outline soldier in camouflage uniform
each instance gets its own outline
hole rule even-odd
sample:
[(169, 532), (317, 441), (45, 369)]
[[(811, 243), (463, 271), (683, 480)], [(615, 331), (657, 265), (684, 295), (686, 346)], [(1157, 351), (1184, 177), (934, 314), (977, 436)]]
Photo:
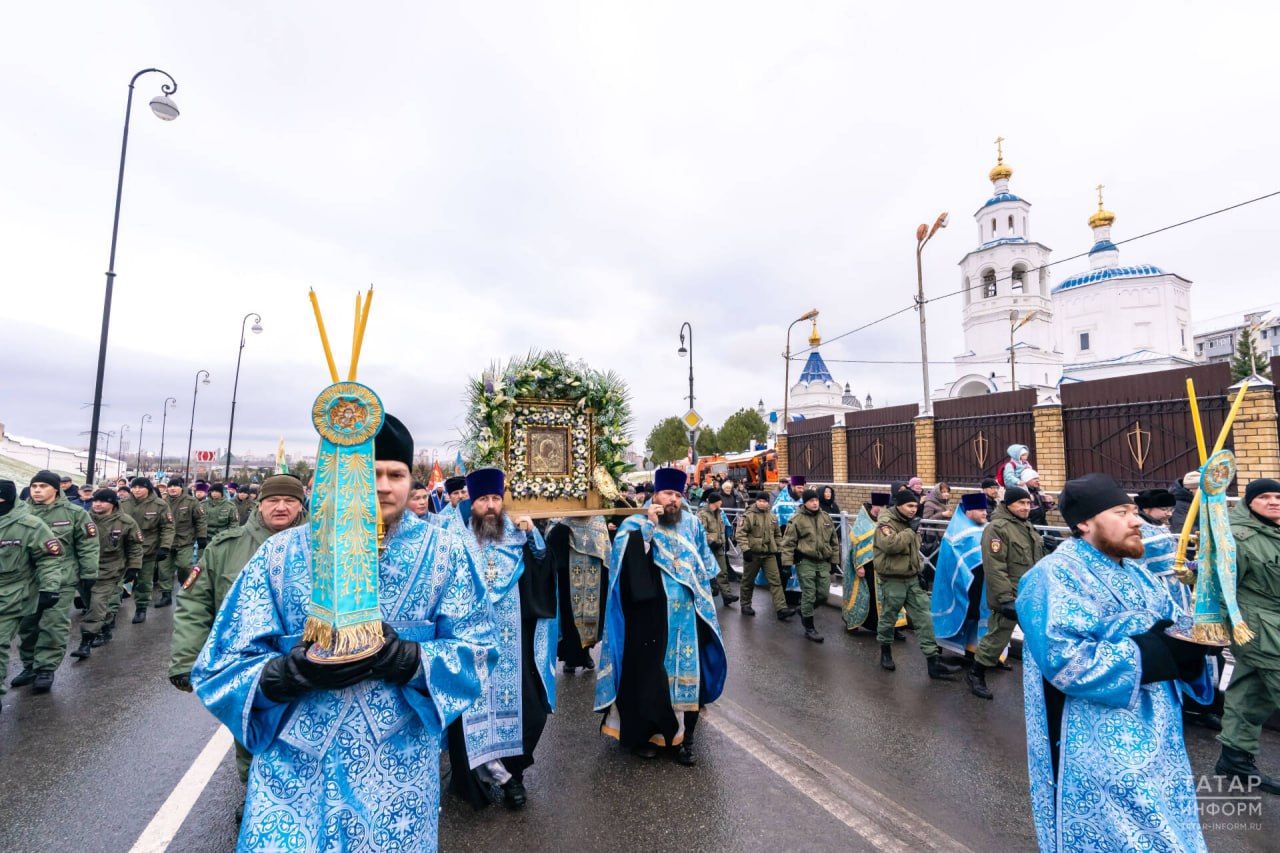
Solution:
[[(192, 691), (189, 675), (209, 633), (224, 598), (241, 571), (269, 536), (304, 523), (307, 517), (303, 507), (303, 489), (300, 481), (291, 475), (281, 474), (267, 478), (263, 484), (261, 503), (246, 525), (236, 527), (219, 535), (202, 551), (197, 567), (179, 593), (175, 616), (169, 679), (175, 687), (186, 692)], [(237, 743), (237, 764), (242, 781), (247, 781), (251, 755)]]
[[(93, 494), (92, 510), (98, 529), (100, 555), (98, 579), (90, 592), (88, 612), (81, 626), (82, 633), (91, 635), (90, 647), (98, 647), (111, 640), (126, 573), (136, 577), (143, 565), (144, 549), (143, 534), (131, 516), (119, 510), (119, 501), (115, 491), (104, 487)], [(80, 649), (72, 654), (80, 657)]]
[(144, 554), (142, 568), (135, 576), (126, 569), (125, 582), (135, 581), (133, 592), (135, 604), (135, 614), (132, 620), (133, 624), (145, 622), (147, 610), (151, 602), (151, 595), (158, 571), (158, 565), (167, 562), (174, 538), (174, 521), (167, 502), (155, 494), (154, 487), (148, 478), (138, 477), (130, 482), (131, 498), (121, 504), (121, 511), (130, 515), (137, 524), (144, 538)]
[(236, 502), (226, 498), (226, 487), (216, 483), (209, 487), (208, 498), (202, 505), (205, 509), (205, 517), (208, 536), (211, 542), (218, 534), (240, 525)]
[(168, 561), (160, 564), (157, 583), (161, 597), (154, 603), (157, 608), (171, 605), (175, 572), (180, 583), (185, 583), (195, 559), (195, 550), (197, 546), (202, 550), (209, 543), (204, 504), (184, 491), (185, 481), (180, 477), (173, 477), (168, 481), (167, 488), (168, 496), (167, 500), (174, 523), (174, 538)]
[(242, 525), (247, 523), (248, 520), (257, 509), (257, 503), (254, 499), (249, 485), (247, 483), (244, 487), (237, 489), (235, 498), (237, 511), (238, 523)]
[[(66, 556), (59, 601), (39, 614), (29, 614), (19, 626), (19, 649), (24, 671), (14, 682), (33, 683), (33, 693), (47, 693), (53, 684), (54, 673), (65, 657), (69, 641), (72, 601), (78, 590), (81, 598), (87, 600), (87, 594), (98, 574), (99, 544), (97, 526), (85, 510), (69, 502), (62, 492), (58, 474), (45, 470), (37, 473), (30, 482), (30, 506), (32, 513), (46, 523), (58, 539)], [(82, 636), (81, 649), (87, 657), (91, 637)]]
[[(62, 545), (49, 527), (32, 513), (26, 503), (18, 501), (16, 485), (12, 480), (0, 480), (0, 675), (7, 671), (11, 643), (25, 614), (34, 611), (40, 613), (57, 604), (65, 568), (65, 557)], [(6, 685), (0, 676), (0, 698), (5, 694)]]
[(739, 596), (733, 595), (730, 584), (729, 565), (725, 551), (727, 542), (726, 527), (722, 513), (722, 494), (717, 490), (709, 493), (704, 505), (698, 512), (698, 518), (702, 525), (706, 534), (708, 546), (714, 555), (720, 570), (716, 578), (712, 582), (712, 595), (720, 594), (725, 605), (729, 605), (739, 600)]

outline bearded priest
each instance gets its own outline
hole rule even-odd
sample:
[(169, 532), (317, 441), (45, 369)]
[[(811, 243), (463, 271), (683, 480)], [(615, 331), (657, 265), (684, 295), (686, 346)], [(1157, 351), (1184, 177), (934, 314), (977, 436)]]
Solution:
[(686, 475), (677, 469), (663, 468), (654, 472), (655, 493), (646, 516), (631, 516), (619, 527), (612, 550), (605, 633), (597, 676), (595, 709), (604, 714), (601, 730), (640, 758), (655, 758), (658, 746), (671, 749), (675, 761), (685, 766), (694, 766), (693, 738), (700, 709), (721, 696), (727, 672), (726, 656), (709, 584), (719, 570), (714, 561), (704, 559), (692, 530), (701, 526), (688, 518), (682, 506)]
[(1015, 610), (1024, 634), (1024, 689), (1031, 801), (1041, 851), (1100, 849), (1205, 851), (1198, 815), (1196, 791), (1183, 737), (1181, 703), (1183, 694), (1204, 703), (1212, 699), (1215, 674), (1205, 655), (1213, 649), (1171, 636), (1165, 629), (1186, 620), (1163, 582), (1135, 561), (1143, 556), (1142, 519), (1132, 498), (1107, 474), (1092, 474), (1067, 482), (1059, 506), (1073, 537), (1030, 569), (1020, 580)]
[(554, 711), (557, 624), (557, 592), (552, 565), (542, 536), (527, 515), (511, 519), (504, 506), (505, 474), (497, 468), (484, 468), (466, 475), (466, 490), (471, 504), (460, 503), (446, 525), (464, 540), (481, 574), (497, 628), (499, 657), (496, 667), (490, 671), (485, 694), (448, 729), (448, 740), (453, 792), (479, 810), (489, 804), (491, 786), (500, 785), (507, 808), (520, 809), (527, 803), (523, 772), (534, 763), (533, 755), (549, 714)]
[(439, 797), (438, 751), (442, 731), (481, 695), (483, 674), (497, 659), (495, 632), (483, 583), (462, 540), (405, 512), (412, 481), (413, 441), (403, 424), (389, 413), (373, 443), (377, 498), (387, 534), (375, 565), (384, 644), (374, 656), (341, 663), (315, 663), (302, 639), (312, 585), (311, 542), (308, 526), (290, 528), (268, 538), (238, 576), (225, 598), (190, 677), (197, 696), (253, 755), (238, 850), (436, 850)]

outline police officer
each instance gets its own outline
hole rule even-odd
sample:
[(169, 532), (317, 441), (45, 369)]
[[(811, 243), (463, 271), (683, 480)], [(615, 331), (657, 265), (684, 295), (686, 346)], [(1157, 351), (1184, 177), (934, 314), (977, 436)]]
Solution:
[[(222, 601), (241, 571), (269, 536), (306, 521), (303, 486), (298, 478), (287, 474), (269, 476), (263, 483), (258, 509), (243, 526), (238, 526), (222, 533), (202, 549), (197, 567), (179, 592), (174, 621), (169, 679), (175, 687), (186, 692), (192, 691), (189, 675), (210, 631)], [(247, 781), (251, 755), (237, 743), (237, 764), (242, 781)]]
[(782, 541), (782, 564), (795, 566), (801, 589), (800, 611), (806, 639), (819, 643), (825, 641), (814, 625), (814, 606), (820, 594), (825, 600), (830, 584), (830, 563), (838, 556), (839, 545), (834, 523), (826, 512), (821, 511), (818, 491), (810, 487), (803, 490), (801, 507), (792, 517)]
[(206, 527), (210, 541), (219, 534), (240, 524), (236, 503), (226, 498), (226, 488), (222, 484), (214, 483), (209, 486), (208, 499), (204, 502)]
[(180, 583), (185, 583), (195, 559), (196, 545), (202, 549), (208, 544), (208, 535), (204, 505), (191, 495), (185, 493), (185, 482), (182, 477), (169, 478), (167, 486), (167, 501), (174, 524), (174, 538), (167, 562), (161, 564), (157, 583), (160, 590), (160, 598), (154, 603), (157, 608), (171, 605), (175, 572)]
[(933, 633), (929, 599), (920, 584), (921, 557), (919, 536), (910, 524), (917, 514), (920, 500), (918, 494), (909, 487), (902, 487), (894, 494), (894, 506), (883, 509), (877, 517), (873, 559), (879, 602), (878, 640), (881, 646), (881, 667), (889, 672), (897, 669), (892, 657), (894, 629), (898, 614), (904, 607), (915, 631), (921, 651), (926, 657), (929, 678), (949, 680), (960, 668), (943, 661)]
[(1045, 555), (1040, 537), (1028, 518), (1033, 509), (1032, 495), (1021, 486), (1008, 486), (982, 535), (982, 562), (990, 612), (987, 631), (976, 648), (972, 665), (965, 679), (973, 695), (990, 700), (993, 696), (985, 681), (985, 671), (998, 665), (1000, 656), (1010, 641), (1017, 622), (1016, 600), (1018, 584), (1023, 575)]
[(725, 552), (726, 544), (726, 529), (722, 512), (722, 496), (718, 490), (709, 493), (703, 507), (698, 510), (698, 517), (706, 534), (708, 545), (716, 559), (719, 569), (718, 575), (712, 582), (712, 595), (720, 594), (724, 603), (729, 605), (739, 600), (738, 596), (732, 594), (730, 583), (729, 567)]
[(1245, 622), (1257, 635), (1248, 645), (1232, 644), (1235, 667), (1226, 691), (1222, 732), (1217, 736), (1223, 747), (1215, 772), (1238, 781), (1248, 793), (1254, 785), (1271, 794), (1280, 794), (1280, 781), (1261, 773), (1255, 763), (1263, 723), (1280, 707), (1280, 481), (1266, 478), (1251, 480), (1239, 505), (1230, 513), (1231, 528), (1237, 544), (1237, 599)]
[(82, 637), (89, 636), (89, 647), (82, 646), (71, 654), (82, 659), (88, 657), (91, 649), (111, 641), (126, 572), (136, 577), (142, 568), (144, 555), (143, 535), (137, 524), (129, 514), (120, 511), (118, 496), (111, 488), (103, 488), (94, 493), (91, 504), (94, 519), (97, 526), (100, 552), (98, 578), (90, 591), (87, 614), (81, 625)]
[(768, 492), (757, 492), (752, 507), (740, 518), (734, 539), (743, 553), (744, 567), (740, 588), (741, 594), (741, 614), (747, 616), (754, 616), (755, 612), (751, 604), (757, 575), (762, 569), (765, 575), (778, 619), (784, 621), (796, 613), (797, 609), (787, 606), (778, 566), (778, 556), (781, 544), (781, 535), (777, 518), (771, 510)]
[[(11, 480), (0, 480), (0, 674), (7, 671), (11, 643), (33, 598), (37, 615), (57, 604), (64, 574), (65, 557), (62, 545), (49, 527), (32, 513), (26, 503), (18, 501), (16, 484)], [(6, 685), (0, 676), (0, 698), (5, 694)]]
[(131, 498), (121, 505), (121, 510), (129, 514), (137, 524), (142, 533), (144, 541), (144, 554), (141, 571), (134, 576), (128, 569), (125, 574), (125, 584), (134, 581), (133, 593), (135, 605), (135, 613), (132, 624), (145, 623), (147, 610), (150, 605), (152, 590), (158, 574), (159, 566), (167, 563), (174, 539), (174, 520), (167, 502), (156, 494), (153, 484), (145, 477), (136, 477), (130, 483)]
[[(58, 603), (38, 613), (27, 614), (19, 628), (19, 650), (24, 670), (14, 682), (19, 684), (32, 683), (32, 693), (45, 693), (51, 689), (55, 672), (65, 657), (69, 641), (72, 599), (78, 594), (84, 602), (98, 574), (99, 546), (97, 526), (87, 512), (65, 498), (58, 475), (45, 469), (32, 477), (30, 505), (32, 513), (46, 523), (58, 539), (66, 558)], [(82, 636), (81, 648), (87, 651), (89, 640)]]

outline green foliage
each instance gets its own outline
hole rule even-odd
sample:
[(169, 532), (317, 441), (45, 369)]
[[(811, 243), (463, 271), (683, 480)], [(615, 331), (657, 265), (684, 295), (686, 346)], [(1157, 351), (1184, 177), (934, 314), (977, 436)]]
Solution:
[(742, 452), (750, 449), (753, 441), (765, 442), (768, 429), (763, 418), (754, 409), (743, 408), (727, 418), (718, 433), (718, 445), (722, 452), (729, 453)]
[(655, 466), (687, 457), (688, 441), (687, 431), (679, 418), (673, 416), (662, 420), (652, 428), (646, 441), (646, 447)]
[(701, 430), (696, 441), (696, 448), (699, 456), (707, 456), (719, 454), (722, 450), (715, 430), (708, 427)]
[(1233, 380), (1240, 380), (1252, 375), (1256, 371), (1259, 375), (1269, 378), (1269, 356), (1264, 348), (1259, 348), (1253, 334), (1247, 328), (1239, 336), (1235, 355), (1231, 362), (1231, 371)]
[(579, 409), (594, 410), (596, 462), (615, 482), (632, 467), (625, 462), (625, 454), (630, 442), (631, 415), (629, 390), (617, 373), (593, 370), (581, 361), (570, 362), (563, 353), (531, 351), (528, 355), (511, 359), (505, 366), (494, 364), (480, 377), (469, 379), (467, 387), (468, 417), (461, 448), (469, 470), (490, 465), (503, 465), (507, 426), (513, 419), (517, 399), (555, 400), (577, 400)]

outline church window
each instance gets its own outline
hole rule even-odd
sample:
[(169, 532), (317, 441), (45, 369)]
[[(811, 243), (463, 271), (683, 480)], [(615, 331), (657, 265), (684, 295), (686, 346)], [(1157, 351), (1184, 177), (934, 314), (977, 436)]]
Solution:
[(1083, 332), (1079, 334), (1079, 350), (1082, 352), (1086, 352), (1090, 350), (1090, 332)]
[(990, 269), (984, 271), (982, 275), (983, 283), (983, 298), (991, 298), (997, 296), (996, 277), (994, 271)]
[(991, 223), (992, 239), (995, 239), (997, 235), (997, 220), (993, 216)]
[(1014, 217), (1011, 215), (1009, 215), (1008, 220), (1008, 229), (1010, 234), (1012, 235), (1014, 230)]
[(1185, 349), (1186, 345), (1186, 327), (1180, 327), (1181, 347)]
[(1011, 290), (1015, 293), (1024, 293), (1027, 269), (1024, 265), (1019, 264), (1013, 267), (1011, 279), (1012, 279)]

